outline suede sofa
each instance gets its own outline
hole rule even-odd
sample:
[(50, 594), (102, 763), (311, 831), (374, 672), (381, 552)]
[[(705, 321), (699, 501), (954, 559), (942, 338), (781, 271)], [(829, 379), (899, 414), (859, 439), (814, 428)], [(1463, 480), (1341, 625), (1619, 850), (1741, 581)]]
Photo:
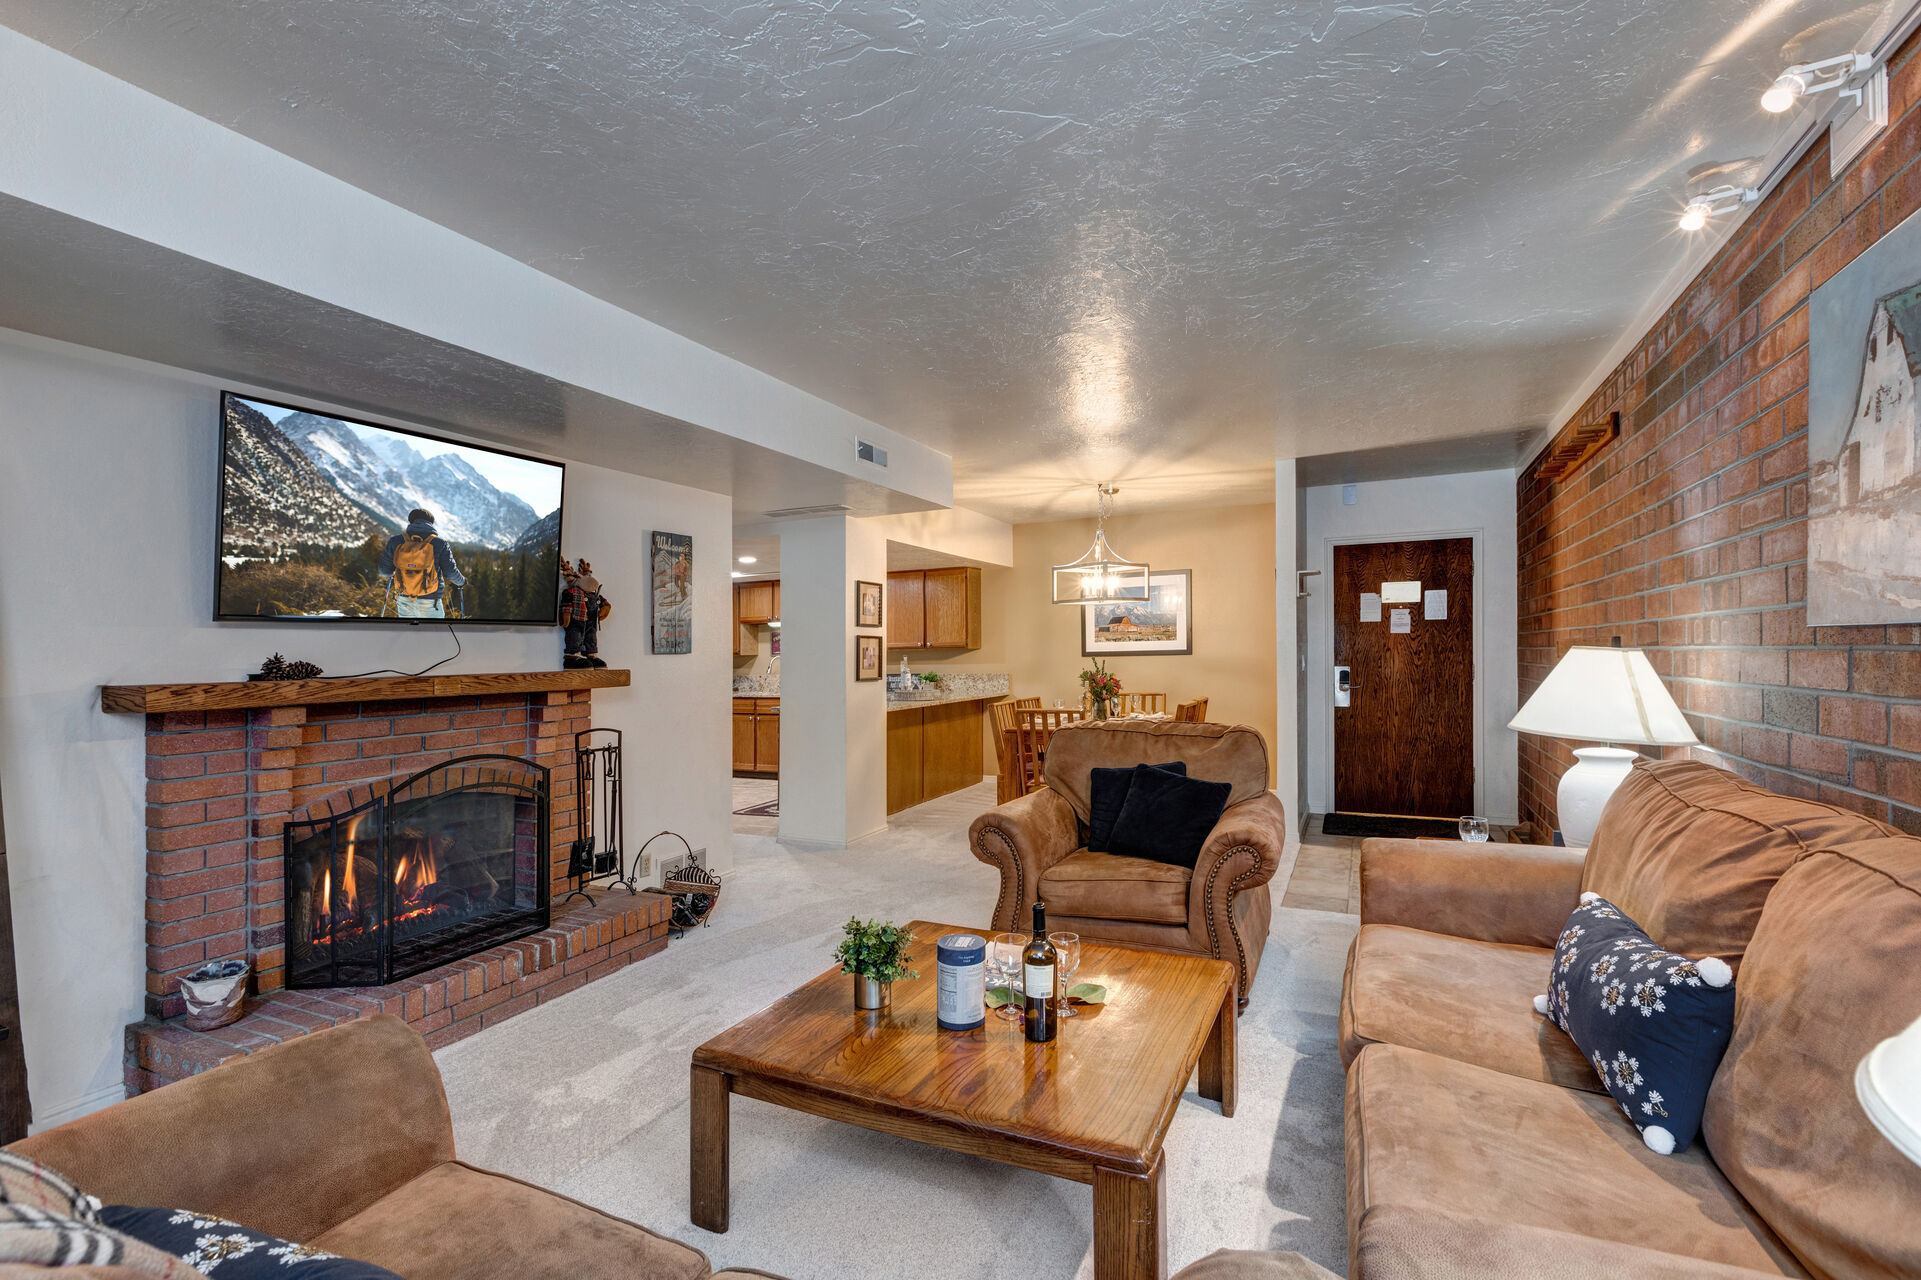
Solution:
[[(1852, 1089), (1856, 1064), (1877, 1043), (1921, 1016), (1921, 841), (1840, 807), (1774, 794), (1700, 762), (1637, 763), (1608, 805), (1590, 849), (1374, 839), (1361, 847), (1361, 927), (1350, 954), (1340, 1013), (1340, 1053), (1347, 1068), (1346, 1121), (1350, 1274), (1356, 1277), (1696, 1277), (1921, 1275), (1921, 1172), (1872, 1128)], [(1532, 998), (1545, 990), (1552, 947), (1580, 893), (1592, 890), (1613, 901), (1669, 950), (1726, 960), (1736, 971), (1735, 1032), (1711, 1088), (1701, 1137), (1686, 1151), (1663, 1157), (1647, 1150), (1567, 1036), (1532, 1011)]]
[[(1238, 1005), (1244, 1012), (1266, 939), (1272, 911), (1268, 886), (1285, 846), (1286, 814), (1270, 787), (1266, 741), (1252, 727), (1193, 722), (1114, 720), (1073, 724), (1052, 734), (1043, 771), (1046, 786), (981, 815), (970, 825), (969, 850), (1000, 872), (1000, 889), (992, 920), (995, 931), (1028, 930), (1036, 899), (1047, 902), (1049, 926), (1097, 940), (1227, 959), (1237, 964)], [(1207, 839), (1193, 868), (1086, 849), (1093, 768), (1185, 762), (1189, 776), (1233, 784), (1227, 808)]]
[[(7, 1148), (48, 1166), (108, 1203), (197, 1209), (285, 1238), (384, 1266), (411, 1280), (576, 1280), (594, 1275), (636, 1280), (704, 1280), (714, 1273), (702, 1252), (574, 1200), (458, 1161), (442, 1081), (424, 1041), (395, 1016), (380, 1015), (301, 1037), (23, 1140)], [(121, 1268), (65, 1268), (58, 1274), (119, 1279), (134, 1274)], [(45, 1269), (0, 1266), (5, 1280), (48, 1276)], [(727, 1280), (767, 1273), (726, 1270)]]

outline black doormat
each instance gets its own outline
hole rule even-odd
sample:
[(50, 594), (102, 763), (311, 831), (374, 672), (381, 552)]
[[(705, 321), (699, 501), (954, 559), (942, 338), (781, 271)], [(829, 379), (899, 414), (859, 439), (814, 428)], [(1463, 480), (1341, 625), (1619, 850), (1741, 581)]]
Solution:
[(736, 816), (779, 816), (779, 801), (776, 799), (733, 811)]
[(1324, 816), (1322, 830), (1325, 835), (1400, 838), (1460, 838), (1457, 820), (1387, 815), (1344, 813), (1331, 813)]

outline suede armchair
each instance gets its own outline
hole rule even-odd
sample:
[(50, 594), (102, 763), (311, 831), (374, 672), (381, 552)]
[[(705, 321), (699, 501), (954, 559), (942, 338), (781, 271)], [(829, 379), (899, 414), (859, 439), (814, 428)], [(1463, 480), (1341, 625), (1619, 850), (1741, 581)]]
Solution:
[[(1053, 734), (1043, 775), (1046, 786), (983, 814), (970, 827), (969, 845), (974, 857), (998, 869), (1002, 880), (992, 922), (996, 931), (1024, 931), (1036, 899), (1048, 902), (1050, 925), (1088, 938), (1225, 959), (1236, 964), (1239, 1008), (1245, 1010), (1272, 916), (1269, 888), (1286, 842), (1287, 822), (1283, 806), (1268, 786), (1268, 748), (1258, 732), (1246, 726), (1128, 720), (1074, 724)], [(1190, 776), (1233, 784), (1228, 805), (1192, 868), (1086, 850), (1091, 768), (1186, 762)]]
[[(14, 1143), (7, 1149), (40, 1162), (109, 1203), (200, 1210), (296, 1242), (381, 1265), (411, 1280), (575, 1280), (592, 1275), (641, 1280), (728, 1280), (761, 1272), (712, 1272), (706, 1255), (687, 1245), (562, 1195), (457, 1160), (448, 1103), (433, 1058), (420, 1036), (394, 1016), (377, 1015), (287, 1041)], [(74, 1270), (32, 1269), (32, 1276), (83, 1275), (105, 1280), (136, 1280), (139, 1274), (121, 1266)], [(28, 1268), (0, 1265), (0, 1280), (27, 1280)]]

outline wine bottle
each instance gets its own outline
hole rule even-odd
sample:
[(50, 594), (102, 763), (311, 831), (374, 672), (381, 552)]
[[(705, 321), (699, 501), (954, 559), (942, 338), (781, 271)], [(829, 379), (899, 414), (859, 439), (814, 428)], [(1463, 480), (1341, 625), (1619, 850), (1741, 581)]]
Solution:
[(1047, 936), (1044, 902), (1036, 901), (1033, 911), (1033, 938), (1023, 952), (1024, 986), (1024, 1029), (1026, 1038), (1031, 1042), (1045, 1043), (1055, 1040), (1057, 1025), (1054, 1001), (1058, 975), (1058, 952)]

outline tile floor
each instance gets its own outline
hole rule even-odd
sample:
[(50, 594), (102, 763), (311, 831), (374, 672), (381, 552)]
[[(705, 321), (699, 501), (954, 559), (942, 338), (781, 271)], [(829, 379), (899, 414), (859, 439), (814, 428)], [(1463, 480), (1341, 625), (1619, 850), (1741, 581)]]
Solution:
[(732, 829), (736, 834), (770, 836), (778, 836), (779, 816), (742, 815), (736, 811), (775, 800), (778, 794), (778, 781), (771, 779), (734, 777), (732, 781), (732, 808), (735, 812), (732, 821)]
[(1280, 901), (1283, 907), (1357, 914), (1359, 910), (1359, 837), (1325, 835), (1321, 830), (1323, 815), (1313, 814), (1309, 818), (1292, 871)]

